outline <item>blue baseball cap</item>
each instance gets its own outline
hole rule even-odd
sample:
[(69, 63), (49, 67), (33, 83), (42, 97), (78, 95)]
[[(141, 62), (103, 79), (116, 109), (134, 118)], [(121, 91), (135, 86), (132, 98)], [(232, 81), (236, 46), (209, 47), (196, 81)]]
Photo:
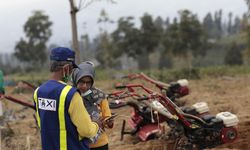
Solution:
[(67, 61), (72, 62), (72, 64), (74, 68), (78, 68), (78, 67), (75, 63), (75, 52), (72, 50), (68, 48), (64, 47), (55, 47), (57, 48), (53, 48), (51, 51), (50, 58), (50, 60), (57, 61)]

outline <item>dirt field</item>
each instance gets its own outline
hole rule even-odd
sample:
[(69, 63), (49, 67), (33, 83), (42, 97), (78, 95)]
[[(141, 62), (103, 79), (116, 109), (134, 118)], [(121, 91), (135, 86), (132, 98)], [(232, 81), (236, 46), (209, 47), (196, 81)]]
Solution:
[[(242, 76), (227, 77), (211, 78), (213, 79), (208, 78), (200, 80), (193, 80), (189, 81), (191, 92), (188, 96), (182, 98), (181, 101), (185, 102), (187, 105), (191, 105), (197, 102), (204, 101), (208, 103), (211, 113), (216, 114), (223, 111), (229, 111), (237, 115), (240, 121), (238, 127), (238, 138), (234, 143), (220, 146), (215, 148), (216, 150), (229, 149), (238, 149), (245, 150), (250, 149), (250, 108), (250, 75), (246, 75)], [(33, 117), (34, 111), (30, 109), (5, 100), (3, 102), (5, 118), (1, 121), (2, 127), (3, 125), (1, 136), (1, 150), (41, 150), (39, 132), (36, 127), (35, 121)], [(110, 131), (108, 131), (110, 139), (110, 150), (119, 150), (123, 149), (130, 150), (163, 150), (167, 148), (166, 140), (153, 140), (145, 142), (141, 142), (135, 137), (126, 134), (123, 141), (120, 141), (120, 133), (122, 120), (130, 116), (131, 108), (127, 107), (122, 107), (124, 108), (112, 110), (116, 113), (120, 115), (115, 121), (115, 127)], [(108, 81), (104, 81), (102, 82), (97, 82), (98, 87), (109, 92), (113, 85)], [(11, 95), (21, 99), (29, 99), (31, 103), (31, 93), (27, 92), (24, 94), (13, 94)], [(7, 88), (7, 94), (10, 95), (13, 88)]]

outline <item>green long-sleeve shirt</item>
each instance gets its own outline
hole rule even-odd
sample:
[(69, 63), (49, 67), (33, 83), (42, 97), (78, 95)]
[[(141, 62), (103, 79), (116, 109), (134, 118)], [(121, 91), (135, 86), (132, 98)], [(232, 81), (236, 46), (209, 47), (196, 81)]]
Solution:
[(4, 86), (3, 72), (0, 70), (0, 94), (4, 94), (5, 93)]

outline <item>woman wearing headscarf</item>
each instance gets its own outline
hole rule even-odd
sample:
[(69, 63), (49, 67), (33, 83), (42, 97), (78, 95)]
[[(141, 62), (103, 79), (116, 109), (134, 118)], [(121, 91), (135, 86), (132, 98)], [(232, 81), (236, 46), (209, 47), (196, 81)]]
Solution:
[(102, 127), (102, 131), (97, 137), (96, 135), (96, 139), (92, 139), (92, 144), (91, 142), (89, 146), (91, 150), (108, 150), (108, 137), (105, 131), (105, 128), (113, 128), (113, 119), (109, 119), (111, 116), (111, 110), (110, 110), (108, 101), (104, 92), (94, 87), (94, 82), (95, 74), (94, 65), (92, 62), (86, 61), (88, 62), (83, 62), (77, 66), (79, 67), (75, 69), (72, 74), (72, 79), (73, 85), (79, 89), (83, 98), (84, 104), (93, 121), (97, 121), (102, 122), (103, 128)]

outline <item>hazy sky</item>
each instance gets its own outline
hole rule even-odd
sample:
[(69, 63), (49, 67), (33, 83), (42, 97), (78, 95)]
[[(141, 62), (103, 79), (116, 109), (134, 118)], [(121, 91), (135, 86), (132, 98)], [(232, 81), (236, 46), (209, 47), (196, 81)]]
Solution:
[[(115, 0), (118, 4), (111, 4), (104, 0), (97, 0), (77, 14), (78, 30), (78, 36), (87, 33), (93, 37), (98, 33), (100, 25), (96, 24), (100, 14), (100, 12), (103, 8), (108, 13), (109, 17), (115, 21), (122, 16), (133, 16), (137, 18), (141, 17), (146, 12), (154, 16), (161, 16), (164, 20), (168, 15), (171, 19), (177, 15), (178, 10), (185, 9), (189, 9), (194, 13), (198, 14), (199, 18), (203, 18), (208, 12), (214, 12), (220, 9), (223, 9), (224, 16), (227, 16), (228, 12), (233, 12), (233, 14), (241, 16), (247, 9), (244, 0)], [(21, 37), (24, 37), (23, 28), (24, 23), (27, 21), (28, 17), (32, 15), (32, 11), (37, 10), (43, 10), (47, 16), (48, 14), (53, 24), (52, 29), (53, 35), (48, 43), (55, 43), (61, 46), (71, 40), (71, 26), (69, 10), (70, 10), (69, 4), (69, 0), (0, 0), (0, 53), (5, 52), (11, 53), (14, 52), (14, 47)], [(107, 28), (111, 31), (113, 27), (108, 26)], [(76, 0), (77, 4), (81, 1), (80, 0)], [(90, 0), (82, 0), (82, 2), (87, 1), (92, 1)], [(87, 25), (83, 25), (85, 21)]]

